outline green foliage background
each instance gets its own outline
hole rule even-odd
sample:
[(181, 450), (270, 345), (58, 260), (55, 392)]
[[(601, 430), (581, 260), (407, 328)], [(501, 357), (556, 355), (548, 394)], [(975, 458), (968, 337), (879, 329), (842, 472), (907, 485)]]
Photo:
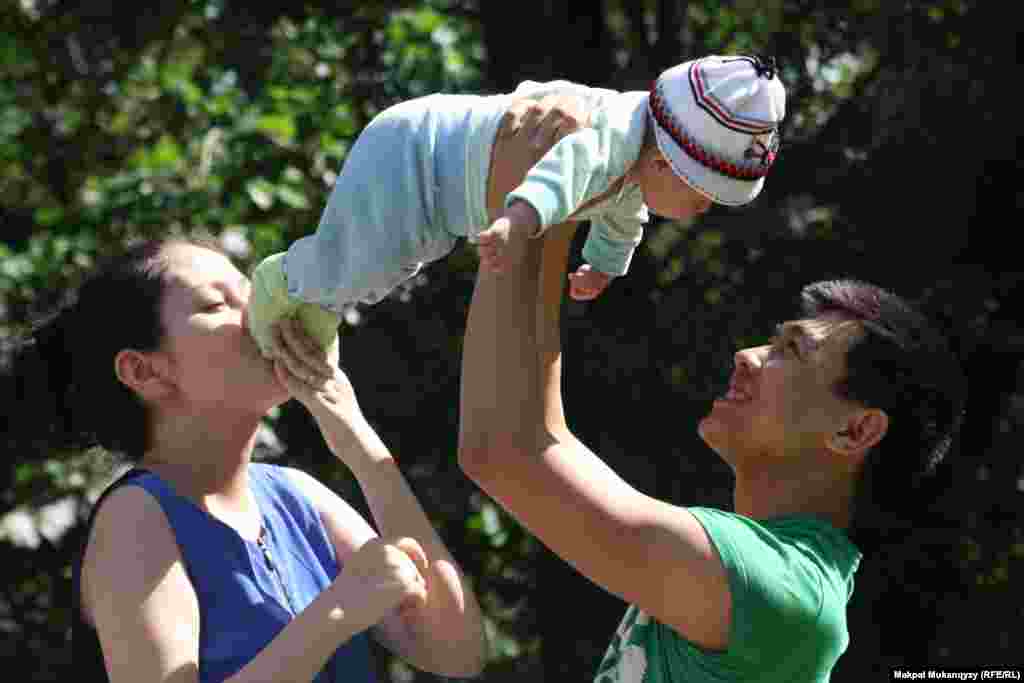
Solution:
[[(958, 329), (972, 387), (963, 444), (942, 472), (949, 485), (930, 526), (863, 565), (851, 609), (852, 644), (832, 680), (884, 680), (876, 673), (891, 665), (1020, 665), (1020, 576), (1024, 547), (1019, 439), (1024, 418), (1024, 331), (1018, 306), (1024, 276), (999, 213), (1020, 174), (1009, 107), (1018, 73), (1009, 3), (957, 0), (812, 2), (807, 0), (482, 1), (242, 3), (231, 0), (166, 0), (147, 7), (121, 0), (0, 0), (0, 340), (13, 340), (38, 315), (56, 306), (98, 258), (141, 236), (204, 232), (222, 239), (244, 268), (312, 231), (349, 146), (374, 114), (392, 103), (431, 92), (504, 92), (524, 79), (564, 78), (619, 89), (644, 89), (661, 69), (706, 52), (776, 54), (790, 94), (781, 159), (760, 200), (744, 210), (715, 209), (695, 223), (654, 223), (628, 275), (594, 304), (566, 306), (566, 406), (575, 431), (612, 466), (644, 491), (680, 504), (731, 505), (729, 472), (696, 438), (693, 427), (729, 368), (732, 348), (756, 341), (792, 310), (801, 284), (842, 274), (870, 280), (920, 300)], [(485, 681), (589, 681), (624, 607), (548, 552), (464, 478), (454, 460), (461, 339), (476, 266), (473, 251), (463, 247), (377, 307), (352, 312), (344, 329), (343, 359), (367, 411), (477, 586), (487, 613), (493, 651)], [(110, 478), (113, 465), (102, 453), (51, 453), (10, 419), (15, 406), (4, 374), (0, 437), (5, 456), (0, 468), (0, 659), (18, 663), (34, 681), (58, 681), (71, 661), (69, 561), (97, 488)], [(361, 506), (353, 480), (334, 463), (302, 409), (290, 404), (268, 420), (266, 455), (314, 472)], [(43, 523), (63, 509), (71, 522), (33, 538), (11, 532), (13, 518)], [(382, 666), (398, 680), (437, 680), (404, 669), (381, 653)]]

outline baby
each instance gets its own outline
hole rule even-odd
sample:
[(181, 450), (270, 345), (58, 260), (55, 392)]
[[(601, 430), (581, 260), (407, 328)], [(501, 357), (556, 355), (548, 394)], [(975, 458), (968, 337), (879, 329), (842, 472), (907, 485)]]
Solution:
[[(500, 272), (504, 265), (503, 248), (513, 230), (539, 237), (547, 227), (569, 220), (591, 220), (591, 228), (583, 249), (584, 264), (570, 276), (570, 295), (583, 301), (598, 296), (614, 278), (626, 274), (650, 210), (667, 218), (684, 219), (705, 211), (711, 204), (742, 205), (757, 197), (777, 153), (779, 124), (785, 112), (785, 92), (772, 59), (736, 56), (709, 56), (672, 67), (659, 76), (650, 92), (620, 92), (562, 81), (547, 83), (524, 82), (514, 93), (493, 96), (433, 95), (398, 104), (377, 115), (359, 136), (346, 159), (315, 234), (297, 240), (284, 252), (267, 257), (253, 271), (248, 316), (250, 331), (265, 355), (272, 351), (271, 325), (282, 317), (298, 315), (314, 338), (325, 346), (334, 338), (342, 309), (350, 303), (376, 303), (428, 263), (447, 256), (461, 236), (479, 244), (481, 267)], [(492, 172), (500, 161), (502, 139), (509, 135), (507, 111), (518, 98), (538, 99), (555, 94), (577, 96), (590, 114), (588, 126), (563, 137), (529, 170), (520, 185), (503, 197), (497, 193)]]

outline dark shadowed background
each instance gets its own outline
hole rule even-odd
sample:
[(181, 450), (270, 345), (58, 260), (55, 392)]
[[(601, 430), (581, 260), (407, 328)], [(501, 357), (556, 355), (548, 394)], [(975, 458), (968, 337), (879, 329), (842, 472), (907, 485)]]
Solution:
[[(566, 402), (570, 423), (587, 444), (638, 488), (680, 504), (731, 506), (729, 470), (696, 438), (695, 426), (729, 370), (733, 348), (763, 340), (777, 320), (793, 313), (799, 287), (818, 278), (853, 275), (892, 288), (941, 315), (958, 337), (971, 388), (965, 436), (940, 473), (945, 489), (928, 523), (862, 565), (850, 610), (851, 644), (832, 677), (838, 683), (885, 680), (879, 672), (893, 665), (1021, 665), (1024, 479), (1019, 444), (1024, 420), (1024, 324), (1019, 306), (1024, 284), (1015, 238), (1020, 203), (1015, 102), (1020, 78), (1012, 4), (992, 1), (574, 0), (374, 2), (170, 0), (145, 5), (124, 0), (0, 0), (0, 340), (10, 341), (72, 289), (95, 260), (135, 237), (202, 230), (221, 239), (243, 268), (314, 230), (335, 174), (358, 131), (385, 105), (432, 92), (492, 92), (512, 90), (521, 80), (562, 78), (619, 89), (645, 89), (661, 69), (706, 53), (775, 54), (790, 95), (780, 157), (761, 198), (739, 211), (717, 208), (690, 224), (654, 221), (629, 273), (592, 305), (568, 304), (564, 318)], [(455, 455), (461, 338), (476, 267), (474, 251), (464, 247), (375, 308), (349, 312), (341, 355), (365, 410), (396, 455), (457, 558), (474, 578), (487, 615), (493, 650), (485, 681), (589, 682), (625, 606), (546, 551), (460, 474)], [(41, 447), (0, 374), (0, 660), (29, 673), (17, 680), (71, 680), (69, 560), (91, 502), (116, 465), (103, 453), (55, 453)], [(350, 477), (334, 462), (302, 408), (291, 403), (269, 420), (262, 455), (312, 471), (363, 506)], [(382, 659), (395, 681), (438, 681), (393, 663)]]

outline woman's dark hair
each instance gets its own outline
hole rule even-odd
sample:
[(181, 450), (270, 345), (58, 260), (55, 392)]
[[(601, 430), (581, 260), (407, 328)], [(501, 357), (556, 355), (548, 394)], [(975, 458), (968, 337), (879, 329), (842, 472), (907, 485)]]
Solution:
[(846, 356), (847, 373), (834, 389), (842, 397), (885, 412), (889, 418), (888, 432), (867, 456), (855, 496), (850, 536), (863, 550), (871, 550), (908, 525), (931, 504), (933, 477), (937, 465), (946, 457), (962, 425), (968, 389), (962, 367), (943, 331), (907, 301), (877, 286), (851, 279), (816, 282), (801, 290), (802, 307), (807, 318), (835, 312), (859, 321), (864, 332), (852, 341)]
[(215, 242), (202, 239), (183, 238), (145, 241), (132, 246), (97, 269), (59, 309), (35, 324), (29, 336), (18, 344), (10, 361), (10, 378), (15, 400), (8, 418), (10, 432), (26, 435), (24, 440), (44, 457), (56, 450), (82, 450), (97, 446), (132, 460), (140, 459), (149, 446), (149, 414), (141, 398), (117, 379), (113, 359), (122, 350), (153, 351), (161, 347), (165, 334), (161, 314), (166, 285), (165, 248), (177, 244), (191, 244), (223, 253)]

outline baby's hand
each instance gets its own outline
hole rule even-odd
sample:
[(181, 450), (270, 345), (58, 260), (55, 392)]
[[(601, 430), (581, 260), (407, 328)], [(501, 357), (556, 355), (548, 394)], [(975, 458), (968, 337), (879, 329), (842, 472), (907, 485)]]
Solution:
[(492, 223), (490, 227), (479, 234), (478, 243), (481, 266), (490, 272), (497, 273), (503, 272), (505, 266), (504, 249), (508, 242), (511, 225), (510, 218), (502, 216)]
[(509, 258), (505, 251), (511, 234), (533, 236), (538, 234), (540, 226), (538, 212), (528, 203), (518, 199), (512, 203), (499, 218), (494, 221), (491, 226), (478, 235), (478, 243), (482, 268), (494, 273), (502, 273), (508, 265)]
[(608, 274), (595, 270), (588, 264), (583, 264), (573, 273), (569, 274), (570, 288), (570, 296), (574, 299), (580, 301), (588, 301), (596, 298), (607, 288), (612, 278)]

